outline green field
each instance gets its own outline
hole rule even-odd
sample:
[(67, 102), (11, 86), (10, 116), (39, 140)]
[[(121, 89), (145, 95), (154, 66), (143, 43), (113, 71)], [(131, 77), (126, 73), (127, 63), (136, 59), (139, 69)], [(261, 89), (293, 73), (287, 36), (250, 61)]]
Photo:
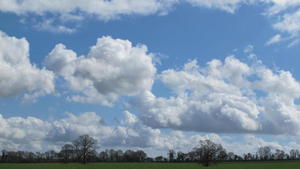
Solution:
[[(90, 163), (85, 165), (81, 164), (72, 163), (72, 164), (48, 163), (41, 164), (0, 164), (0, 169), (191, 169), (208, 168), (192, 163)], [(240, 163), (236, 162), (234, 163), (225, 163), (212, 166), (208, 167), (214, 169), (300, 169), (300, 162), (244, 162)]]

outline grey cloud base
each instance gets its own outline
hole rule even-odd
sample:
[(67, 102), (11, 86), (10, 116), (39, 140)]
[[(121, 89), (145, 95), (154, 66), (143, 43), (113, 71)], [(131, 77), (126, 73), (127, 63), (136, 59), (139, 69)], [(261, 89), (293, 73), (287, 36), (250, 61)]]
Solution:
[(267, 141), (261, 138), (251, 135), (244, 135), (238, 137), (240, 141), (236, 142), (235, 137), (216, 135), (218, 134), (200, 134), (177, 131), (168, 132), (166, 133), (159, 129), (153, 129), (143, 124), (141, 120), (135, 115), (128, 112), (123, 113), (124, 118), (119, 125), (113, 126), (105, 125), (102, 118), (93, 112), (87, 112), (77, 116), (69, 113), (67, 117), (59, 120), (51, 121), (47, 121), (32, 117), (23, 118), (19, 117), (4, 118), (1, 114), (0, 117), (0, 147), (4, 148), (8, 150), (18, 151), (22, 150), (35, 151), (60, 150), (61, 146), (72, 141), (72, 139), (76, 138), (80, 135), (84, 134), (88, 134), (98, 140), (98, 146), (100, 150), (110, 147), (112, 148), (131, 149), (143, 149), (154, 155), (161, 155), (158, 150), (162, 150), (164, 153), (170, 149), (175, 149), (178, 151), (189, 151), (198, 144), (197, 140), (209, 139), (215, 142), (220, 143), (229, 151), (232, 151), (238, 154), (249, 152), (255, 152), (259, 146), (271, 146), (271, 148), (288, 151), (291, 149), (299, 149), (300, 145), (291, 139), (291, 141), (281, 144), (279, 139), (276, 141)]
[(159, 149), (180, 148), (192, 144), (186, 140), (184, 141), (185, 136), (180, 132), (175, 132), (168, 134), (164, 134), (158, 129), (153, 129), (143, 124), (135, 115), (125, 111), (123, 114), (124, 118), (118, 125), (114, 126), (105, 125), (102, 118), (93, 112), (89, 112), (83, 113), (77, 116), (73, 114), (68, 113), (66, 118), (53, 121), (47, 121), (32, 117), (24, 118), (19, 117), (5, 118), (0, 114), (0, 147), (10, 150), (28, 150), (32, 151), (34, 150), (41, 151), (39, 150), (59, 149), (63, 145), (70, 142), (81, 135), (88, 134), (98, 140), (99, 147), (112, 147), (135, 148), (133, 147), (142, 148), (155, 148)]

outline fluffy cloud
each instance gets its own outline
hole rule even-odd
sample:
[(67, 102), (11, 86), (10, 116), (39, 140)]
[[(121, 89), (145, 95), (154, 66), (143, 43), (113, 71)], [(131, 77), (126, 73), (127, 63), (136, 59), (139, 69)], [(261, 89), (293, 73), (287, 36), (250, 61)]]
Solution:
[(24, 38), (19, 39), (15, 37), (11, 37), (0, 31), (0, 86), (1, 90), (0, 93), (0, 97), (17, 96), (15, 95), (24, 94), (25, 99), (34, 100), (36, 97), (54, 92), (55, 85), (54, 82), (54, 77), (53, 73), (45, 69), (39, 69), (34, 65), (31, 64), (29, 58), (29, 45), (28, 41)]
[[(283, 70), (275, 72), (267, 68), (261, 64), (248, 65), (231, 56), (226, 58), (223, 64), (220, 60), (213, 60), (208, 63), (206, 67), (200, 67), (195, 60), (186, 64), (182, 70), (175, 70), (171, 69), (163, 71), (159, 76), (161, 81), (171, 90), (174, 95), (167, 98), (157, 97), (149, 91), (143, 93), (132, 103), (141, 112), (140, 116), (144, 123), (155, 128), (169, 128), (182, 130), (211, 132), (256, 133), (263, 133), (300, 135), (300, 107), (294, 101), (300, 97), (300, 83), (294, 79), (291, 73)], [(285, 124), (280, 126), (277, 124)]]
[(91, 49), (87, 55), (78, 57), (74, 51), (68, 49), (62, 44), (58, 44), (46, 58), (45, 63), (48, 68), (64, 78), (68, 83), (71, 89), (82, 94), (80, 95), (72, 95), (69, 99), (73, 101), (88, 103), (99, 103), (105, 105), (111, 105), (113, 101), (117, 100), (119, 96), (130, 96), (135, 95), (145, 90), (151, 89), (153, 81), (153, 77), (156, 71), (156, 69), (152, 61), (152, 54), (147, 54), (147, 47), (143, 45), (132, 46), (131, 42), (127, 40), (115, 39), (108, 37), (102, 37), (97, 40), (97, 44), (91, 47)]
[(271, 138), (272, 142), (268, 137), (263, 138), (253, 135), (245, 135), (239, 138), (240, 140), (235, 142), (236, 138), (237, 137), (221, 137), (218, 135), (213, 135), (215, 136), (210, 138), (210, 139), (221, 144), (228, 150), (240, 155), (242, 155), (249, 152), (255, 154), (257, 151), (259, 147), (269, 146), (274, 153), (276, 149), (277, 149), (285, 151), (287, 154), (292, 149), (298, 149), (300, 148), (300, 144), (294, 141), (298, 139), (294, 139), (288, 140), (283, 141), (282, 139), (278, 138)]
[(0, 1), (0, 10), (4, 12), (12, 12), (20, 15), (30, 13), (34, 13), (40, 15), (42, 15), (48, 12), (63, 15), (71, 14), (76, 15), (81, 15), (76, 12), (77, 10), (86, 14), (94, 15), (104, 20), (108, 20), (116, 18), (123, 15), (132, 15), (130, 14), (147, 15), (157, 13), (163, 13), (167, 12), (171, 5), (177, 2), (177, 0), (114, 0), (110, 1), (102, 0), (92, 0), (88, 1), (82, 0), (50, 0), (52, 1), (46, 0), (42, 1), (30, 0), (23, 1), (15, 0), (10, 1)]
[[(136, 148), (143, 149), (153, 155), (157, 155), (163, 152), (163, 156), (170, 149), (174, 149), (178, 151), (191, 151), (193, 147), (198, 146), (198, 140), (209, 139), (217, 143), (221, 143), (228, 151), (232, 151), (238, 154), (249, 152), (254, 152), (261, 146), (270, 146), (274, 149), (281, 149), (287, 152), (291, 149), (300, 149), (300, 145), (293, 139), (279, 143), (280, 139), (277, 141), (267, 141), (261, 138), (251, 135), (240, 136), (222, 136), (215, 134), (201, 134), (177, 131), (165, 132), (145, 126), (139, 118), (126, 110), (123, 114), (124, 118), (119, 125), (112, 126), (106, 125), (102, 118), (93, 112), (89, 112), (76, 115), (69, 113), (67, 117), (59, 120), (47, 121), (31, 117), (24, 118), (18, 117), (5, 118), (0, 114), (0, 148), (8, 150), (14, 150), (18, 151), (23, 150), (36, 151), (59, 150), (62, 145), (71, 141), (81, 135), (88, 134), (98, 140), (99, 147), (104, 148), (111, 148), (134, 149)], [(236, 142), (237, 137), (239, 141)]]
[(18, 117), (14, 117), (6, 119), (1, 115), (0, 116), (0, 147), (3, 148), (15, 150), (20, 149), (31, 149), (38, 150), (42, 149), (41, 143), (43, 138), (45, 138), (47, 134), (47, 132), (50, 128), (50, 124), (42, 120), (35, 118), (31, 117), (25, 118)]
[[(28, 150), (32, 151), (37, 150), (45, 150), (53, 148), (58, 148), (62, 145), (71, 141), (84, 134), (88, 134), (98, 140), (98, 142), (101, 146), (108, 147), (139, 148), (158, 148), (156, 149), (180, 148), (190, 144), (189, 140), (181, 141), (186, 137), (180, 132), (173, 132), (170, 134), (164, 134), (158, 129), (153, 129), (147, 126), (143, 125), (141, 121), (133, 114), (125, 110), (124, 114), (124, 118), (119, 125), (113, 126), (106, 125), (101, 117), (96, 114), (97, 113), (91, 112), (83, 113), (77, 116), (68, 112), (67, 117), (59, 120), (51, 121), (46, 121), (31, 117), (26, 118), (16, 117), (8, 118), (6, 119), (0, 115), (0, 147), (11, 150)], [(178, 144), (182, 141), (182, 145)]]

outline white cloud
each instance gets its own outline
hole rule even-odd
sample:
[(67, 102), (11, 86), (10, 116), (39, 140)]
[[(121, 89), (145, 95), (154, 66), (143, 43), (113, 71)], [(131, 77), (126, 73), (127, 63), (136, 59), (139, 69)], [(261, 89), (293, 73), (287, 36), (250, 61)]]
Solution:
[(78, 57), (74, 51), (67, 49), (62, 44), (58, 44), (46, 58), (45, 63), (48, 68), (64, 78), (68, 83), (70, 88), (82, 94), (69, 96), (69, 100), (87, 103), (99, 103), (105, 105), (110, 105), (120, 97), (118, 96), (130, 96), (135, 95), (145, 90), (150, 90), (152, 86), (154, 76), (156, 72), (156, 69), (152, 61), (152, 54), (147, 54), (147, 47), (143, 45), (132, 46), (131, 42), (127, 40), (115, 39), (108, 37), (102, 37), (97, 40), (97, 44), (91, 47), (91, 49), (87, 55)]
[[(141, 16), (157, 14), (158, 15), (167, 15), (177, 4), (186, 3), (199, 7), (217, 9), (232, 13), (242, 4), (250, 2), (250, 0), (109, 0), (111, 1), (103, 0), (88, 0), (90, 1), (82, 0), (45, 0), (41, 1), (31, 0), (22, 1), (16, 0), (12, 0), (8, 1), (0, 1), (0, 12), (7, 12), (14, 13), (20, 16), (24, 19), (29, 18), (27, 14), (34, 14), (30, 16), (42, 17), (42, 21), (34, 26), (36, 29), (57, 33), (71, 33), (75, 31), (75, 28), (68, 27), (64, 25), (65, 23), (81, 20), (84, 18), (90, 18), (95, 17), (101, 20), (107, 21), (120, 18), (124, 16), (141, 15)], [(52, 22), (57, 22), (60, 24), (55, 24)], [(33, 24), (30, 21), (29, 24)]]
[(75, 28), (71, 28), (63, 25), (61, 24), (55, 24), (53, 19), (48, 19), (36, 24), (34, 27), (39, 30), (42, 31), (50, 32), (55, 33), (67, 33), (69, 34), (77, 32)]
[(298, 0), (259, 0), (262, 2), (266, 3), (270, 5), (271, 6), (267, 9), (266, 14), (271, 15), (275, 15), (288, 9), (289, 8), (291, 8), (296, 7), (300, 5), (300, 1)]
[[(300, 107), (294, 101), (300, 97), (300, 83), (294, 78), (290, 72), (282, 70), (275, 72), (258, 63), (250, 66), (231, 56), (226, 58), (223, 64), (220, 60), (213, 60), (208, 63), (206, 67), (200, 67), (195, 60), (186, 64), (182, 70), (175, 70), (171, 69), (163, 71), (160, 75), (160, 79), (175, 95), (168, 98), (157, 97), (149, 91), (141, 95), (133, 104), (141, 113), (141, 118), (145, 124), (155, 128), (170, 128), (180, 130), (209, 132), (256, 133), (283, 134), (300, 135)], [(285, 127), (282, 126), (277, 124), (284, 124)]]
[(81, 15), (76, 13), (77, 10), (86, 14), (94, 15), (103, 20), (108, 20), (117, 18), (123, 15), (132, 15), (134, 14), (139, 15), (162, 14), (166, 14), (173, 6), (177, 4), (186, 2), (196, 6), (208, 8), (214, 8), (223, 10), (229, 12), (233, 13), (238, 6), (242, 3), (247, 3), (251, 1), (247, 0), (113, 0), (109, 1), (103, 0), (91, 0), (87, 1), (83, 0), (53, 0), (51, 1), (47, 0), (41, 1), (29, 0), (23, 1), (14, 0), (10, 1), (0, 1), (0, 11), (7, 12), (12, 12), (21, 15), (31, 13), (42, 15), (48, 12), (61, 15)]
[(210, 8), (220, 9), (231, 13), (234, 13), (237, 8), (243, 3), (247, 2), (247, 0), (184, 0), (187, 2), (193, 5), (194, 6), (196, 6)]
[(244, 53), (252, 53), (254, 49), (254, 46), (253, 45), (249, 45), (244, 48)]
[(11, 37), (0, 31), (0, 87), (1, 89), (0, 93), (0, 97), (4, 97), (20, 95), (24, 94), (25, 99), (34, 100), (39, 96), (52, 93), (55, 91), (54, 77), (53, 73), (45, 69), (39, 69), (34, 65), (31, 64), (29, 58), (29, 45), (28, 41), (24, 38), (19, 39), (15, 37)]
[[(32, 117), (23, 118), (18, 117), (5, 118), (0, 114), (0, 146), (2, 149), (19, 151), (21, 150), (36, 151), (45, 151), (53, 149), (58, 151), (63, 144), (68, 143), (80, 135), (88, 134), (98, 140), (99, 147), (102, 149), (109, 148), (135, 149), (136, 148), (143, 149), (153, 155), (159, 155), (154, 152), (163, 152), (165, 156), (169, 149), (187, 152), (199, 144), (199, 140), (209, 139), (217, 143), (221, 143), (228, 151), (232, 151), (241, 155), (247, 152), (255, 152), (261, 146), (270, 146), (274, 149), (281, 149), (287, 152), (293, 148), (300, 149), (300, 145), (296, 142), (296, 138), (292, 138), (287, 140), (282, 143), (282, 140), (267, 141), (259, 137), (252, 135), (226, 136), (221, 136), (217, 134), (201, 134), (177, 131), (173, 131), (165, 133), (158, 129), (153, 129), (143, 124), (139, 118), (129, 112), (124, 111), (124, 118), (120, 124), (114, 126), (106, 125), (102, 118), (93, 112), (89, 112), (76, 115), (69, 113), (67, 117), (59, 120), (47, 121)], [(233, 141), (238, 139), (240, 141)]]
[(233, 14), (241, 5), (259, 5), (263, 4), (266, 6), (265, 13), (267, 16), (278, 17), (279, 21), (274, 23), (273, 27), (281, 32), (285, 32), (294, 35), (299, 32), (298, 20), (299, 10), (296, 9), (300, 6), (300, 0), (113, 0), (109, 1), (103, 0), (91, 0), (87, 1), (83, 0), (46, 0), (42, 1), (30, 0), (23, 1), (15, 0), (9, 1), (0, 1), (0, 12), (9, 12), (14, 13), (25, 18), (29, 18), (27, 14), (32, 14), (35, 16), (42, 17), (42, 21), (33, 24), (35, 28), (40, 30), (53, 32), (56, 33), (72, 33), (76, 31), (76, 23), (75, 28), (65, 25), (66, 23), (80, 21), (84, 18), (88, 18), (95, 17), (101, 20), (107, 21), (120, 18), (123, 16), (142, 15), (142, 16), (155, 14), (162, 15), (166, 14), (178, 4), (188, 3), (193, 6), (197, 7), (222, 10)]
[(290, 40), (292, 41), (288, 47), (290, 47), (296, 45), (297, 43), (300, 31), (300, 23), (299, 25), (300, 17), (300, 11), (299, 9), (300, 5), (300, 1), (298, 0), (263, 0), (263, 2), (270, 4), (270, 6), (266, 11), (267, 16), (276, 17), (276, 21), (274, 22), (272, 26), (282, 34), (286, 34), (286, 37), (282, 37), (282, 35), (278, 34), (271, 38), (267, 43), (267, 45), (269, 45), (282, 41), (283, 39)]
[(277, 30), (288, 33), (294, 36), (299, 34), (300, 28), (300, 23), (299, 25), (300, 17), (300, 10), (297, 11), (292, 13), (284, 14), (281, 20), (273, 25), (275, 29), (279, 29)]
[(100, 147), (104, 147), (143, 148), (150, 148), (148, 147), (159, 149), (178, 148), (182, 148), (187, 145), (190, 145), (189, 139), (183, 142), (184, 136), (182, 132), (173, 132), (170, 134), (164, 134), (158, 129), (153, 129), (147, 126), (143, 125), (141, 121), (134, 115), (126, 111), (124, 113), (124, 119), (121, 124), (114, 126), (106, 125), (100, 116), (93, 112), (83, 113), (77, 116), (68, 112), (67, 117), (59, 120), (51, 121), (46, 121), (31, 117), (26, 118), (14, 117), (5, 119), (4, 117), (0, 115), (0, 146), (5, 149), (12, 150), (46, 151), (52, 148), (58, 148), (64, 144), (72, 141), (81, 135), (88, 134), (98, 140)]
[(42, 120), (35, 118), (31, 117), (25, 118), (18, 117), (14, 117), (6, 119), (1, 115), (0, 116), (0, 147), (3, 148), (14, 150), (23, 149), (31, 149), (38, 150), (42, 149), (41, 142), (42, 144), (42, 140), (47, 134), (47, 132), (50, 128), (50, 124)]
[(71, 14), (76, 15), (76, 10), (87, 14), (94, 15), (103, 20), (108, 20), (118, 18), (119, 16), (136, 14), (141, 15), (146, 15), (158, 13), (164, 13), (168, 11), (172, 4), (176, 4), (177, 0), (121, 0), (114, 0), (110, 1), (102, 0), (91, 0), (87, 1), (83, 0), (46, 0), (41, 1), (31, 0), (21, 1), (15, 0), (10, 1), (0, 1), (0, 10), (4, 12), (12, 12), (20, 15), (24, 14), (31, 13), (42, 15), (48, 12), (62, 15)]
[[(239, 138), (239, 141), (235, 141), (234, 137), (228, 140), (222, 138), (225, 138), (221, 136), (219, 140), (220, 141), (216, 140), (217, 142), (222, 144), (226, 149), (240, 155), (242, 155), (249, 152), (254, 154), (255, 153), (256, 153), (259, 147), (268, 146), (270, 147), (272, 152), (275, 152), (276, 149), (284, 150), (287, 154), (292, 149), (298, 149), (300, 148), (300, 144), (294, 141), (296, 140), (292, 139), (288, 141), (283, 141), (279, 139), (274, 139), (272, 136), (271, 140), (267, 138), (264, 139), (261, 137), (253, 135), (244, 135)], [(218, 136), (219, 135), (215, 136), (218, 137)]]
[(271, 45), (279, 42), (282, 41), (282, 38), (280, 34), (275, 34), (277, 35), (274, 35), (271, 39), (266, 42), (266, 45)]
[[(260, 126), (257, 122), (259, 111), (259, 107), (255, 104), (254, 100), (247, 96), (247, 87), (248, 83), (243, 77), (250, 73), (250, 68), (245, 64), (232, 57), (228, 57), (223, 65), (220, 61), (216, 60), (209, 62), (207, 69), (200, 69), (196, 61), (188, 62), (182, 71), (168, 70), (162, 72), (159, 79), (177, 94), (175, 97), (165, 98), (157, 98), (150, 92), (146, 93), (139, 98), (137, 105), (142, 112), (142, 119), (149, 125), (153, 127), (165, 127), (185, 130), (219, 132), (247, 132), (259, 130)], [(238, 86), (244, 86), (244, 89), (240, 87)]]

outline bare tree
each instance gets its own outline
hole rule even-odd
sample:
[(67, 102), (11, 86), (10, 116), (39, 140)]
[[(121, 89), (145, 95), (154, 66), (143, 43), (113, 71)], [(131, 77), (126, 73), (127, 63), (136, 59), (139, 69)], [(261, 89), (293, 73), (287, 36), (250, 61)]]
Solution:
[(138, 158), (139, 163), (140, 162), (142, 162), (147, 158), (147, 154), (143, 151), (141, 150), (138, 150), (137, 152), (136, 150), (136, 154)]
[(282, 150), (276, 149), (275, 156), (277, 160), (283, 160), (285, 157), (285, 152)]
[(63, 158), (64, 162), (68, 162), (72, 161), (74, 157), (74, 153), (75, 149), (73, 145), (71, 144), (64, 144), (66, 145), (62, 146), (60, 153), (60, 154)]
[(168, 152), (169, 157), (169, 161), (172, 162), (174, 161), (175, 153), (175, 151), (173, 150), (169, 150), (169, 154)]
[(299, 158), (299, 150), (293, 149), (291, 150), (290, 151), (290, 158), (293, 160), (295, 160)]
[(200, 143), (200, 147), (195, 149), (197, 153), (200, 157), (200, 163), (205, 166), (209, 166), (212, 162), (218, 162), (224, 160), (225, 160), (226, 156), (226, 151), (222, 146), (221, 144), (217, 144), (209, 140), (201, 140)]
[(185, 156), (183, 152), (179, 151), (178, 153), (177, 151), (177, 161), (182, 162), (184, 161), (184, 156)]
[(77, 158), (84, 163), (87, 163), (89, 157), (90, 157), (96, 154), (95, 152), (96, 146), (97, 141), (93, 138), (88, 135), (83, 135), (78, 138), (78, 139), (73, 142), (74, 148), (75, 146), (75, 150), (77, 153)]
[(271, 148), (268, 146), (263, 146), (265, 147), (260, 147), (258, 150), (258, 155), (259, 153), (260, 160), (269, 160), (271, 156)]

